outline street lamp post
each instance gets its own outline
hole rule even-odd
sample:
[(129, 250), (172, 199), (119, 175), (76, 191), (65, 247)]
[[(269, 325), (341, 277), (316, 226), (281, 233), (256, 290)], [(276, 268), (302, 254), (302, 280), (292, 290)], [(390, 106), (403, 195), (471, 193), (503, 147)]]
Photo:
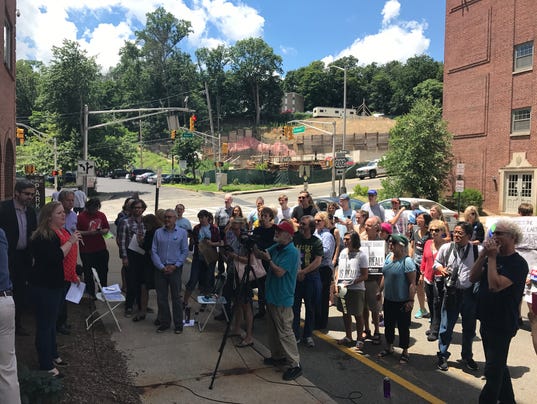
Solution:
[[(346, 126), (346, 122), (347, 116), (346, 112), (347, 98), (347, 69), (345, 66), (344, 68), (334, 65), (330, 65), (330, 67), (343, 71), (344, 75), (343, 96), (343, 132), (342, 145), (342, 149), (345, 150)], [(343, 170), (342, 179), (341, 193), (346, 193), (345, 177), (346, 173), (346, 166)]]

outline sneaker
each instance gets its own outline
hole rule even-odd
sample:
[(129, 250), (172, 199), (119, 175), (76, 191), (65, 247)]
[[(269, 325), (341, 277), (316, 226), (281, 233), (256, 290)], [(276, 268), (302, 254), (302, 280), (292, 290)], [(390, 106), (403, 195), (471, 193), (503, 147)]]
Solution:
[(181, 326), (176, 326), (174, 330), (174, 333), (177, 334), (182, 334), (183, 330), (183, 327)]
[(302, 340), (300, 337), (296, 337), (296, 343), (299, 344), (303, 341)]
[(434, 333), (430, 333), (427, 337), (427, 339), (430, 343), (431, 342), (438, 340), (438, 335)]
[(359, 341), (356, 342), (355, 348), (357, 349), (358, 353), (363, 353), (364, 343), (364, 342), (359, 340)]
[(125, 310), (125, 314), (123, 315), (127, 318), (130, 318), (131, 317), (133, 313), (133, 309), (131, 308), (126, 308)]
[(420, 308), (416, 314), (415, 313), (415, 318), (418, 319), (424, 318), (428, 318), (430, 317), (430, 313), (429, 313), (425, 310), (422, 311)]
[(277, 359), (270, 357), (266, 358), (264, 358), (263, 363), (268, 366), (275, 366), (284, 365), (286, 362), (286, 358)]
[(438, 356), (438, 359), (437, 368), (443, 371), (447, 371), (449, 367), (448, 365), (447, 358), (446, 358), (442, 356)]
[(461, 362), (465, 365), (467, 369), (474, 371), (477, 371), (479, 368), (476, 362), (471, 358), (469, 359), (462, 359)]
[(310, 348), (315, 346), (315, 345), (314, 341), (312, 337), (307, 337), (306, 339), (306, 343), (307, 347), (311, 347)]
[(166, 325), (162, 325), (158, 327), (156, 331), (158, 333), (162, 333), (170, 328), (170, 326)]
[(299, 366), (295, 366), (297, 367), (292, 367), (287, 369), (284, 373), (283, 376), (283, 380), (288, 381), (289, 381), (293, 380), (302, 375), (302, 368)]

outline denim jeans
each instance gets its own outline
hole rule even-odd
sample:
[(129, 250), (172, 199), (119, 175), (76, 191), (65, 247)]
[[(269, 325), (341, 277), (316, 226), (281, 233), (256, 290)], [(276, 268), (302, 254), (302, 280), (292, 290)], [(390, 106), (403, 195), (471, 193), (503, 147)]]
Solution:
[(450, 354), (448, 351), (452, 338), (454, 327), (460, 314), (462, 318), (462, 328), (463, 329), (461, 358), (466, 360), (472, 359), (473, 355), (472, 350), (472, 343), (476, 333), (476, 296), (473, 292), (473, 287), (465, 289), (457, 289), (455, 294), (451, 296), (446, 296), (442, 305), (441, 314), (441, 320), (439, 332), (439, 350), (438, 355), (449, 359)]
[(293, 310), (294, 315), (293, 324), (293, 330), (296, 338), (300, 338), (300, 316), (302, 300), (304, 300), (306, 314), (303, 333), (303, 338), (311, 337), (315, 323), (315, 312), (320, 305), (321, 283), (319, 271), (315, 271), (306, 275), (303, 281), (297, 281), (295, 291)]
[(64, 295), (64, 288), (57, 288), (53, 289), (35, 286), (31, 287), (31, 295), (35, 306), (36, 328), (36, 336), (35, 341), (38, 355), (40, 370), (50, 370), (54, 368), (53, 359), (58, 357), (56, 341), (56, 322), (61, 302)]

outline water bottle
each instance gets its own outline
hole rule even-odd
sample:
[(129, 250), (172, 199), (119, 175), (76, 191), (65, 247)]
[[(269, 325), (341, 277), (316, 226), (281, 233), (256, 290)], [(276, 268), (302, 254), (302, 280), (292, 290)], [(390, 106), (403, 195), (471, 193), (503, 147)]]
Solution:
[(190, 307), (186, 307), (185, 310), (185, 322), (187, 325), (190, 321), (191, 310)]
[(383, 388), (384, 398), (391, 398), (391, 385), (390, 380), (388, 377), (384, 377), (383, 382)]

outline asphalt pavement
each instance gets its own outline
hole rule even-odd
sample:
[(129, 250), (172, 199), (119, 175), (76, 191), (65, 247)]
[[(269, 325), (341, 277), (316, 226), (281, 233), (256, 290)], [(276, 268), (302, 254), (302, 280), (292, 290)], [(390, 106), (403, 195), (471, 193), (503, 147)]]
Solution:
[[(142, 398), (145, 403), (185, 403), (210, 402), (253, 403), (267, 400), (284, 403), (336, 402), (341, 403), (370, 403), (385, 402), (383, 395), (383, 377), (391, 378), (391, 402), (475, 402), (484, 383), (483, 373), (484, 357), (479, 336), (474, 341), (474, 357), (480, 368), (476, 373), (468, 371), (457, 360), (460, 354), (461, 329), (460, 322), (456, 325), (452, 347), (449, 372), (436, 370), (437, 343), (426, 341), (425, 331), (428, 327), (428, 319), (412, 319), (410, 361), (407, 365), (400, 365), (396, 356), (378, 359), (376, 355), (383, 347), (366, 343), (363, 355), (353, 349), (339, 346), (334, 341), (344, 335), (340, 313), (331, 307), (328, 331), (315, 331), (315, 348), (299, 347), (304, 375), (293, 382), (283, 382), (281, 369), (263, 365), (262, 359), (268, 355), (264, 320), (256, 320), (254, 328), (254, 347), (238, 348), (234, 346), (238, 341), (237, 337), (227, 338), (212, 390), (209, 388), (223, 339), (225, 323), (216, 320), (211, 316), (204, 331), (200, 332), (197, 327), (187, 327), (181, 336), (170, 333), (157, 334), (153, 324), (156, 314), (149, 314), (145, 321), (135, 323), (124, 317), (121, 307), (117, 313), (123, 332), (118, 332), (110, 316), (105, 317), (104, 322), (119, 350), (126, 354), (129, 370), (134, 376), (135, 383), (143, 390)], [(530, 333), (522, 328), (513, 340), (508, 362), (518, 403), (532, 403), (537, 360), (532, 350)], [(224, 194), (198, 195), (175, 190), (161, 200), (163, 207), (172, 207), (178, 200), (194, 207), (196, 198), (207, 207), (220, 206)], [(109, 281), (120, 283), (120, 263), (114, 239), (107, 241), (111, 256)], [(124, 196), (103, 201), (103, 210), (112, 221), (121, 208)], [(194, 302), (193, 313), (198, 321), (204, 321), (208, 312), (200, 312)], [(150, 291), (150, 306), (156, 308), (155, 292)], [(183, 282), (188, 281), (189, 265), (183, 270)], [(524, 304), (522, 314), (528, 313)], [(236, 200), (245, 197), (237, 194)]]

